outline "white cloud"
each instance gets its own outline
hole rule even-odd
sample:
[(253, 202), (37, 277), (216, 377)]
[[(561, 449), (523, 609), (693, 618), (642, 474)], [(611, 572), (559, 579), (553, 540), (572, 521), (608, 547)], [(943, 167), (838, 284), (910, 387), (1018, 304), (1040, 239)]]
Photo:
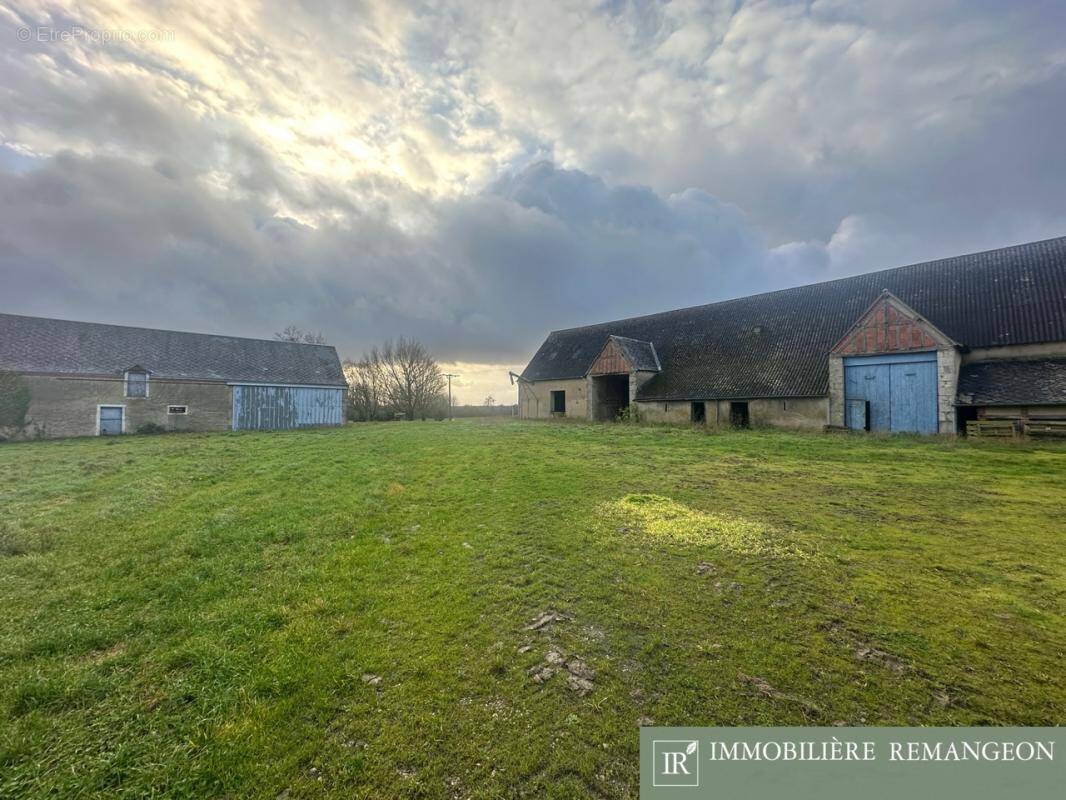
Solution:
[[(453, 361), (519, 363), (547, 329), (693, 303), (1062, 233), (1065, 214), (1066, 56), (1059, 3), (909, 2), (625, 2), (396, 3), (153, 5), (35, 0), (0, 8), (0, 282), (5, 310), (209, 329), (264, 335), (288, 323), (323, 329), (350, 351), (389, 335), (419, 334)], [(168, 42), (18, 41), (17, 26), (173, 31)]]

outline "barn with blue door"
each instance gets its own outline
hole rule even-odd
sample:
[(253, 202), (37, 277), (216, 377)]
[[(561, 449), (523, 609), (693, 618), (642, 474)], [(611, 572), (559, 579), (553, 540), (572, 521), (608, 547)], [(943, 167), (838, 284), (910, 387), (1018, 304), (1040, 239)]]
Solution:
[(16, 372), (27, 385), (30, 401), (27, 417), (33, 420), (33, 437), (108, 436), (142, 432), (178, 431), (269, 430), (343, 424), (347, 384), (336, 349), (329, 345), (249, 338), (0, 314), (0, 369)]
[(1066, 236), (900, 267), (714, 303), (550, 332), (518, 379), (520, 416), (528, 418), (632, 419), (721, 427), (776, 426), (808, 430), (841, 429), (907, 434), (1066, 435)]
[(844, 358), (846, 427), (856, 430), (882, 431), (897, 433), (910, 432), (927, 434), (936, 433), (938, 429), (937, 408), (937, 358), (936, 351)]

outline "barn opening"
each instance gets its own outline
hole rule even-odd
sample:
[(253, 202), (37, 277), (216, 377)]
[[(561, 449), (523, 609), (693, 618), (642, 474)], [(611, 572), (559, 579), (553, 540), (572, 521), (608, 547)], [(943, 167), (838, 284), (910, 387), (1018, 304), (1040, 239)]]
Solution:
[(565, 390), (553, 390), (551, 393), (551, 412), (557, 414), (565, 414), (566, 409)]
[(730, 402), (730, 422), (733, 427), (738, 428), (746, 428), (750, 427), (749, 405), (748, 402)]
[(690, 414), (691, 420), (694, 424), (705, 424), (706, 418), (706, 409), (704, 401), (691, 402), (691, 410)]
[(616, 420), (619, 416), (629, 405), (629, 374), (612, 374), (610, 375), (600, 375), (593, 377), (595, 397), (595, 418), (599, 420)]

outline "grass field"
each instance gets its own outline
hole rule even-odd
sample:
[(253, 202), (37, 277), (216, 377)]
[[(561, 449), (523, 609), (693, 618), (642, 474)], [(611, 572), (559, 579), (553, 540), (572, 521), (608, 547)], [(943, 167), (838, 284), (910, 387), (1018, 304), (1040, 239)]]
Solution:
[[(743, 725), (1066, 724), (1064, 592), (1066, 585), (1066, 448), (751, 432), (712, 434), (686, 429), (466, 421), (377, 425), (277, 434), (180, 435), (0, 445), (0, 796), (529, 797), (636, 797), (638, 724)], [(528, 631), (549, 610), (561, 617)]]

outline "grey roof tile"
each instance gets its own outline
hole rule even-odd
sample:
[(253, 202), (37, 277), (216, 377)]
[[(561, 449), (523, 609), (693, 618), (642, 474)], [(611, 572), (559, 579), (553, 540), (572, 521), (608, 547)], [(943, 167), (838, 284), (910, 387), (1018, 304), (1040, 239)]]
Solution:
[(1041, 359), (990, 361), (969, 363), (961, 368), (958, 385), (958, 399), (960, 405), (976, 406), (997, 405), (1033, 405), (1066, 404), (1066, 358), (1060, 359)]
[(256, 339), (0, 314), (0, 368), (22, 372), (119, 375), (132, 366), (143, 367), (159, 378), (283, 384), (346, 385), (336, 349), (331, 346)]
[(1066, 340), (1066, 237), (992, 250), (695, 307), (551, 332), (522, 374), (528, 380), (582, 378), (610, 335), (652, 342), (663, 370), (640, 388), (639, 399), (680, 399), (826, 396), (828, 389), (828, 352), (884, 289), (889, 290), (954, 340), (969, 347), (982, 347)]

